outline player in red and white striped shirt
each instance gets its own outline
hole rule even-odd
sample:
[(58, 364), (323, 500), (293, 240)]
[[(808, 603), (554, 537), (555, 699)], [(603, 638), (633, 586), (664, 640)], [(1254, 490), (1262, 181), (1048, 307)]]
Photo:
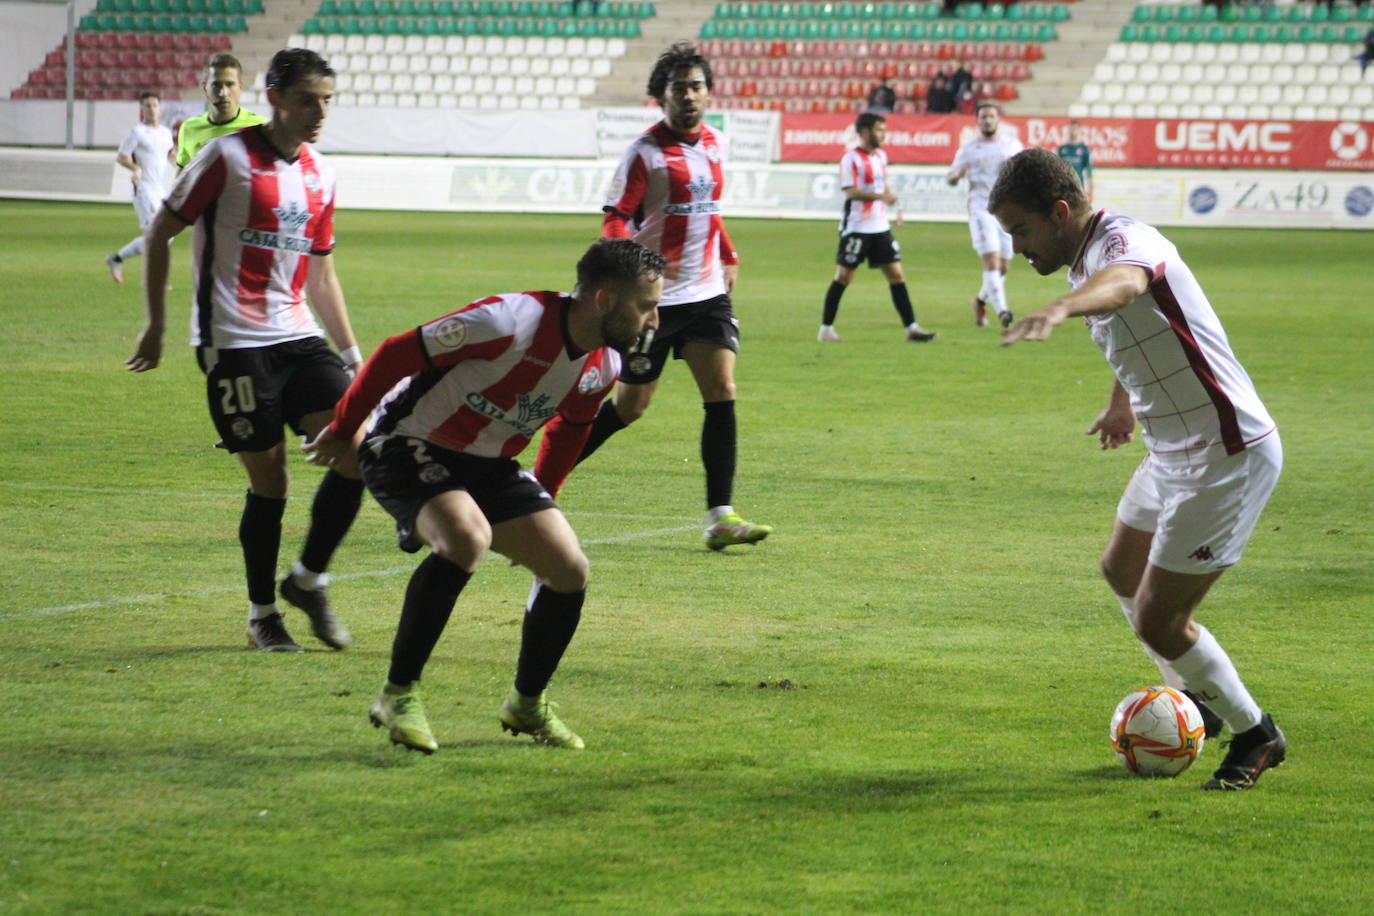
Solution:
[(661, 254), (666, 262), (660, 329), (641, 351), (630, 355), (620, 386), (599, 412), (581, 454), (569, 457), (556, 451), (542, 451), (535, 472), (555, 494), (564, 479), (544, 469), (550, 460), (568, 468), (590, 456), (606, 439), (643, 415), (649, 406), (669, 355), (687, 362), (702, 396), (705, 413), (700, 447), (706, 476), (707, 525), (704, 542), (715, 551), (732, 544), (751, 544), (763, 540), (773, 529), (744, 520), (731, 505), (737, 450), (734, 369), (740, 334), (730, 298), (738, 271), (738, 258), (723, 225), (721, 210), (725, 155), (723, 139), (702, 122), (712, 83), (710, 63), (690, 44), (679, 42), (659, 56), (648, 82), (648, 93), (661, 104), (665, 117), (630, 146), (616, 171), (604, 210), (603, 237), (631, 237)]
[[(887, 183), (887, 155), (881, 148), (885, 135), (885, 120), (879, 113), (863, 112), (854, 122), (860, 145), (845, 154), (840, 163), (841, 188), (846, 200), (840, 226), (840, 240), (834, 277), (825, 297), (822, 323), (818, 336), (819, 342), (836, 342), (840, 339), (833, 326), (844, 291), (852, 281), (858, 266), (867, 261), (869, 266), (881, 269), (888, 281), (891, 298), (905, 329), (907, 340), (917, 342), (931, 341), (936, 335), (923, 329), (916, 321), (905, 282), (899, 247), (892, 234), (886, 207), (899, 205), (898, 198)], [(901, 227), (901, 211), (898, 207), (895, 226)]]
[(1121, 496), (1113, 532), (1100, 565), (1128, 619), (1169, 686), (1186, 688), (1204, 707), (1211, 734), (1224, 722), (1234, 735), (1228, 753), (1204, 789), (1248, 790), (1264, 770), (1283, 762), (1286, 738), (1251, 696), (1216, 638), (1193, 619), (1194, 612), (1224, 570), (1237, 562), (1278, 479), (1283, 457), (1278, 433), (1245, 370), (1235, 358), (1215, 311), (1176, 248), (1154, 229), (1131, 219), (1092, 211), (1073, 167), (1050, 151), (1036, 147), (1017, 154), (1002, 167), (987, 206), (1011, 237), (1014, 247), (1043, 276), (1069, 265), (1072, 291), (1004, 330), (1002, 344), (1045, 339), (1053, 328), (1073, 316), (1083, 317), (1117, 377), (1108, 405), (1089, 429), (1106, 450), (1129, 442), (1139, 419), (1148, 453)]
[[(334, 170), (314, 149), (333, 96), (334, 72), (320, 56), (303, 49), (287, 49), (274, 56), (266, 78), (272, 121), (212, 140), (183, 172), (149, 230), (144, 285), (149, 321), (127, 366), (136, 373), (154, 369), (161, 361), (170, 257), (166, 243), (188, 226), (194, 224), (192, 343), (206, 378), (210, 414), (226, 448), (236, 455), (248, 474), (249, 488), (238, 532), (247, 568), (250, 642), (264, 651), (302, 651), (287, 632), (276, 603), (275, 576), (288, 481), (283, 424), (312, 437), (331, 420), (333, 406), (361, 360), (333, 262)], [(281, 583), (281, 596), (308, 614), (316, 637), (337, 650), (352, 641), (327, 601), (325, 569), (360, 507), (363, 488), (355, 461), (342, 461), (323, 478), (312, 505), (310, 529), (299, 561)], [(306, 293), (342, 356), (330, 350), (306, 301)]]
[(331, 464), (351, 457), (355, 433), (375, 406), (377, 413), (359, 456), (365, 479), (376, 500), (396, 519), (400, 547), (413, 553), (426, 543), (433, 552), (417, 567), (407, 587), (387, 682), (370, 710), (373, 723), (388, 728), (393, 742), (428, 753), (437, 749), (418, 691), (421, 674), (461, 592), (488, 547), (529, 568), (537, 578), (527, 606), (515, 682), (499, 713), (504, 728), (556, 747), (581, 748), (584, 743), (553, 714), (543, 694), (578, 625), (589, 567), (574, 532), (545, 489), (514, 460), (544, 423), (555, 415), (567, 419), (568, 453), (576, 456), (599, 406), (619, 375), (620, 355), (656, 325), (664, 262), (656, 253), (627, 239), (595, 242), (579, 263), (575, 293), (529, 292), (491, 296), (383, 342), (337, 405), (334, 421), (305, 448), (318, 463)]

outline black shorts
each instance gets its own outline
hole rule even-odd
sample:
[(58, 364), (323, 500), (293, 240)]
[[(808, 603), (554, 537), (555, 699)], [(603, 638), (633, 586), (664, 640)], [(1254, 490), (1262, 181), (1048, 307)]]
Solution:
[(415, 553), (422, 545), (414, 531), (417, 516), (424, 504), (434, 497), (448, 491), (461, 490), (470, 495), (491, 525), (558, 507), (552, 498), (529, 472), (523, 470), (515, 459), (476, 456), (439, 447), (422, 439), (399, 436), (377, 436), (367, 440), (359, 451), (359, 462), (364, 482), (377, 501), (396, 521), (398, 545), (404, 551)]
[(340, 357), (318, 336), (262, 347), (223, 349), (197, 347), (197, 360), (206, 377), (208, 407), (213, 421), (227, 451), (265, 452), (283, 441), (283, 424), (289, 424), (295, 433), (304, 434), (300, 419), (311, 413), (332, 409), (352, 381)]
[(841, 235), (836, 260), (837, 265), (851, 269), (856, 268), (866, 261), (872, 269), (890, 263), (900, 262), (901, 258), (898, 244), (889, 230), (881, 233), (853, 233)]
[(739, 345), (738, 321), (734, 317), (730, 297), (724, 294), (707, 300), (659, 308), (659, 325), (648, 353), (632, 352), (626, 356), (620, 380), (632, 384), (644, 384), (658, 379), (671, 351), (674, 359), (681, 359), (683, 346), (692, 342), (704, 342), (718, 345), (737, 352)]

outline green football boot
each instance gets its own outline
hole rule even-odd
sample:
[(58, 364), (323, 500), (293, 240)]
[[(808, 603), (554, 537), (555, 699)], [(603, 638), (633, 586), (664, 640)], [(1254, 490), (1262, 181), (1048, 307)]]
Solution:
[(585, 745), (582, 739), (565, 725), (553, 711), (554, 705), (546, 699), (546, 693), (542, 693), (537, 697), (523, 697), (513, 687), (503, 702), (499, 715), (502, 729), (513, 734), (530, 734), (537, 744), (572, 749), (583, 749)]
[(760, 542), (769, 536), (773, 530), (771, 526), (751, 523), (745, 520), (736, 512), (730, 512), (722, 516), (706, 529), (704, 533), (705, 546), (714, 551), (719, 551), (730, 545), (745, 544), (750, 545)]
[(389, 683), (376, 698), (371, 706), (369, 717), (374, 726), (388, 728), (391, 742), (412, 750), (417, 750), (430, 755), (439, 748), (427, 720), (418, 684), (414, 684), (404, 693), (393, 693), (394, 688)]

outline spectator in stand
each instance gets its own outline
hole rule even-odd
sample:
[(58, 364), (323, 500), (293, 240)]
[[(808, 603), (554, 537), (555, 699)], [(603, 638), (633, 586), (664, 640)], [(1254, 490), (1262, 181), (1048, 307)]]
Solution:
[(965, 62), (960, 62), (959, 66), (949, 78), (948, 83), (948, 88), (957, 103), (963, 99), (966, 92), (971, 92), (973, 84), (973, 78)]
[(1363, 39), (1363, 49), (1355, 58), (1360, 62), (1361, 72), (1361, 77), (1363, 77), (1372, 60), (1374, 60), (1374, 27), (1371, 27)]
[(889, 84), (886, 77), (880, 79), (879, 83), (870, 91), (867, 102), (867, 111), (879, 114), (889, 114), (893, 112), (896, 106), (897, 98), (895, 91)]
[(949, 89), (946, 77), (943, 73), (937, 73), (931, 82), (927, 95), (926, 108), (926, 114), (945, 114), (954, 112), (956, 108), (956, 100), (953, 92)]

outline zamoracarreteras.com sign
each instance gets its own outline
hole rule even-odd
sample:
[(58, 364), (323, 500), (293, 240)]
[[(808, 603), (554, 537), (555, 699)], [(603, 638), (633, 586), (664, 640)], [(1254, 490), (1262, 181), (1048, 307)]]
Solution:
[[(1102, 119), (1080, 118), (1083, 140), (1091, 147), (1095, 165), (1130, 167), (1285, 169), (1355, 171), (1374, 169), (1374, 122), (1177, 119)], [(949, 164), (962, 143), (977, 134), (973, 116), (950, 115), (922, 116), (889, 115), (884, 146), (892, 163)], [(846, 149), (857, 143), (851, 114), (785, 114), (780, 119), (780, 152), (782, 161), (809, 162), (838, 161)], [(1015, 134), (1027, 145), (1053, 147), (1067, 141), (1068, 117), (1005, 117), (1002, 130)]]

